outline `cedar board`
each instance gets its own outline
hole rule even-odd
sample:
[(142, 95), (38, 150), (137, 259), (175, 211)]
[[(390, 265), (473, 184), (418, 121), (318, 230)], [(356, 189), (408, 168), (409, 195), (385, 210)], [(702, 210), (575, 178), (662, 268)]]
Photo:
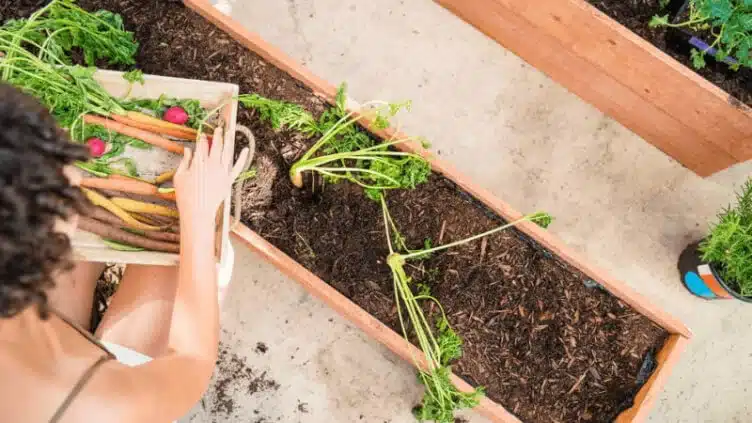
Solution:
[(522, 0), (434, 0), (565, 87), (619, 122), (703, 178), (752, 157), (752, 110), (725, 92), (583, 0), (540, 0), (533, 2)]

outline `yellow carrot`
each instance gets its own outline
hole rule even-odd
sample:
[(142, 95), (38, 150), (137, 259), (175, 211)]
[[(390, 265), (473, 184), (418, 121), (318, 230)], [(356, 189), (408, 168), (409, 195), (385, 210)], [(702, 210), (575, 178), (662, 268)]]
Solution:
[(177, 209), (156, 204), (152, 204), (128, 198), (116, 197), (109, 200), (114, 204), (124, 210), (130, 212), (149, 214), (172, 217), (180, 217)]
[(192, 135), (194, 140), (199, 132), (192, 128), (182, 125), (177, 124), (142, 113), (133, 111), (129, 111), (125, 115), (128, 119), (165, 130), (170, 130), (184, 133), (187, 135)]
[(144, 224), (133, 217), (126, 211), (103, 196), (96, 192), (82, 187), (82, 190), (86, 196), (95, 206), (99, 206), (109, 211), (121, 219), (129, 227), (136, 229), (147, 231), (158, 231), (162, 229), (161, 227)]
[(172, 180), (176, 172), (175, 170), (171, 170), (163, 173), (162, 173), (155, 178), (155, 184), (159, 185), (169, 181)]

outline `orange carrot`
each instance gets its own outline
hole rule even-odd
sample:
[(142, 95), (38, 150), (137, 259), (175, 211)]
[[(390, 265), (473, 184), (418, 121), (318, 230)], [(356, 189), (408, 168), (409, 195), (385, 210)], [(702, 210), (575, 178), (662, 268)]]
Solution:
[(114, 173), (113, 173), (108, 176), (108, 178), (123, 180), (132, 180), (139, 181), (144, 183), (151, 184), (151, 182), (142, 178), (133, 176), (126, 175)]
[(142, 122), (134, 120), (124, 116), (112, 114), (111, 118), (116, 121), (126, 125), (132, 127), (148, 131), (157, 134), (161, 134), (171, 136), (183, 140), (194, 141), (197, 135), (196, 130), (193, 133), (172, 128), (163, 127)]
[(91, 177), (82, 179), (80, 184), (82, 187), (123, 192), (147, 196), (152, 196), (167, 200), (174, 201), (176, 197), (175, 193), (161, 193), (156, 186), (138, 180), (126, 178), (125, 179), (109, 177), (107, 178), (98, 178)]
[(85, 115), (84, 120), (86, 123), (100, 125), (112, 131), (135, 138), (177, 154), (183, 154), (185, 148), (180, 144), (142, 129), (134, 128), (112, 120), (93, 115)]

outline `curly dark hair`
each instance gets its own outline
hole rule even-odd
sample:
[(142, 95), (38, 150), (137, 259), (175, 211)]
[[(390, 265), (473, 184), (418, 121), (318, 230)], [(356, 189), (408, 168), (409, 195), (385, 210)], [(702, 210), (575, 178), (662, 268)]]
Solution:
[(48, 308), (46, 291), (54, 285), (54, 274), (72, 267), (70, 238), (54, 229), (58, 219), (65, 219), (82, 210), (86, 203), (79, 188), (72, 186), (64, 171), (65, 166), (77, 160), (87, 160), (88, 153), (85, 147), (71, 143), (45, 108), (33, 98), (6, 84), (0, 84), (0, 318), (13, 317), (31, 305), (37, 304), (41, 318), (47, 318)]

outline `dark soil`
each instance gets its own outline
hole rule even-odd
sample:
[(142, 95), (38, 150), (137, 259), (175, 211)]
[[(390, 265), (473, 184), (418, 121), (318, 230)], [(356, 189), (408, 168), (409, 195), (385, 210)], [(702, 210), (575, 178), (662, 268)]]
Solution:
[[(408, 265), (415, 279), (429, 284), (435, 297), (445, 306), (450, 322), (465, 341), (464, 356), (455, 364), (454, 371), (472, 383), (486, 387), (488, 395), (528, 422), (607, 422), (629, 405), (640, 384), (638, 375), (648, 353), (661, 347), (667, 333), (515, 230), (509, 231)], [(290, 163), (305, 150), (310, 141), (288, 133), (276, 133), (253, 114), (243, 110), (238, 121), (255, 131), (258, 148), (255, 164), (259, 176), (247, 183), (243, 219), (250, 227), (393, 329), (399, 330), (390, 274), (384, 262), (387, 252), (380, 207), (350, 184), (330, 185), (321, 192), (294, 189), (287, 178)], [(310, 90), (239, 45), (198, 16), (176, 4), (158, 0), (81, 0), (82, 6), (104, 8), (123, 14), (128, 27), (135, 31), (141, 47), (137, 63), (147, 73), (239, 83), (242, 93), (252, 92), (297, 103), (316, 114), (326, 107)], [(441, 176), (436, 175), (416, 190), (390, 193), (389, 202), (394, 219), (412, 246), (420, 246), (427, 237), (438, 245), (497, 226), (503, 221)], [(232, 366), (232, 358), (223, 354), (220, 361)], [(217, 411), (232, 412), (230, 402)], [(16, 0), (0, 0), (0, 4), (17, 4)], [(437, 310), (427, 307), (428, 314), (436, 316)]]
[(708, 59), (708, 67), (698, 70), (693, 67), (689, 55), (689, 48), (683, 43), (678, 42), (676, 35), (666, 28), (649, 28), (648, 23), (653, 16), (666, 14), (667, 10), (661, 9), (660, 0), (586, 0), (597, 8), (688, 67), (708, 80), (721, 88), (733, 97), (728, 100), (733, 104), (744, 103), (752, 107), (752, 71), (745, 69), (735, 72), (723, 63), (716, 63), (713, 59)]

